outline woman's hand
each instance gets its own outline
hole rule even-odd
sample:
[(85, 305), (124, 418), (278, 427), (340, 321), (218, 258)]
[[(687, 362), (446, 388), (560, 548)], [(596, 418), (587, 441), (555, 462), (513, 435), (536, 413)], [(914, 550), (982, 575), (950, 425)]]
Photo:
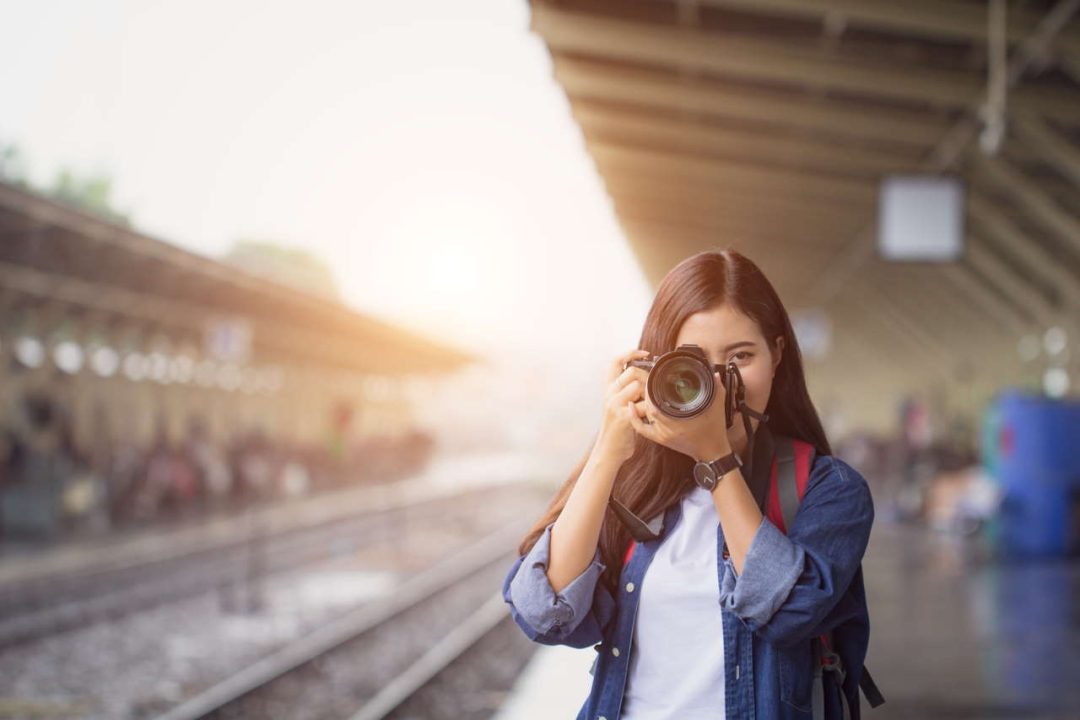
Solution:
[(601, 426), (592, 454), (623, 464), (633, 454), (636, 437), (631, 419), (639, 421), (635, 404), (644, 394), (647, 373), (644, 369), (632, 367), (623, 368), (629, 361), (646, 357), (650, 354), (645, 350), (635, 350), (619, 356), (613, 361), (608, 373), (608, 384), (605, 394), (604, 409)]
[[(689, 456), (697, 461), (713, 461), (733, 451), (727, 433), (725, 411), (726, 393), (718, 370), (713, 375), (715, 394), (710, 404), (703, 413), (690, 418), (673, 418), (656, 409), (647, 395), (637, 403), (636, 411), (631, 417), (631, 425), (634, 431), (648, 439)], [(643, 417), (649, 419), (647, 424)]]

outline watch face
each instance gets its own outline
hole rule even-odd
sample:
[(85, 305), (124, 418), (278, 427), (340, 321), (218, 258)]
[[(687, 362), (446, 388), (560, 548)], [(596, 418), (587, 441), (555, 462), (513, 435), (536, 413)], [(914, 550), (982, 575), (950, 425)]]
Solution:
[(694, 466), (693, 471), (695, 480), (699, 486), (710, 491), (715, 488), (717, 481), (717, 476), (712, 466), (707, 463), (699, 462)]

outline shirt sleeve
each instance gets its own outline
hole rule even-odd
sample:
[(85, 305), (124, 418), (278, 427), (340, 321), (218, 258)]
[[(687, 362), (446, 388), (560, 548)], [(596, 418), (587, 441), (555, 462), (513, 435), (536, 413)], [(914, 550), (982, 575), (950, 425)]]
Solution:
[(822, 456), (815, 464), (807, 489), (788, 534), (783, 534), (766, 516), (762, 519), (746, 555), (741, 575), (736, 573), (731, 557), (724, 560), (726, 571), (721, 583), (720, 604), (739, 618), (749, 629), (776, 646), (790, 646), (826, 631), (822, 622), (847, 589), (859, 567), (867, 545), (874, 515), (870, 490), (864, 478), (844, 462), (830, 456)]
[(610, 594), (598, 581), (607, 566), (602, 562), (598, 547), (590, 564), (559, 593), (555, 593), (546, 575), (549, 562), (551, 525), (547, 526), (530, 551), (516, 561), (504, 583), (503, 599), (509, 604), (515, 620), (531, 639), (547, 644), (566, 644), (581, 648), (599, 642), (601, 621), (614, 601)]

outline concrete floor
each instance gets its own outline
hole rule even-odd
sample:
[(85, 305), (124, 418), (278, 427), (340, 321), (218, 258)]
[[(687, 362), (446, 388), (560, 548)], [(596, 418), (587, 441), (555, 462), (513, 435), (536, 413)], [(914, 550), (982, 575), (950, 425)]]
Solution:
[[(888, 702), (874, 711), (863, 701), (864, 718), (868, 720), (1022, 718), (1080, 719), (1080, 560), (1023, 561), (995, 559), (985, 540), (953, 537), (912, 526), (895, 524), (878, 517), (864, 562), (871, 622), (871, 642), (867, 663)], [(573, 717), (588, 692), (593, 651), (541, 647), (522, 676), (500, 718)]]
[(878, 521), (863, 563), (871, 621), (871, 642), (867, 663), (888, 702), (866, 716), (875, 720), (899, 718), (1080, 718), (1080, 560), (1007, 560), (995, 558), (984, 540), (955, 538), (919, 528)]

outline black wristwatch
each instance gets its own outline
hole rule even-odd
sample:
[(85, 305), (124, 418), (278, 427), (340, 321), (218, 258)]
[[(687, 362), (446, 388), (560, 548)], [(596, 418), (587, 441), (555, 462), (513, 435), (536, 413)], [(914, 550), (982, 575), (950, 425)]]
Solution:
[(741, 468), (743, 464), (736, 452), (731, 453), (711, 462), (700, 461), (695, 464), (693, 470), (694, 481), (700, 487), (710, 491), (714, 490), (722, 477), (729, 472), (737, 468)]

